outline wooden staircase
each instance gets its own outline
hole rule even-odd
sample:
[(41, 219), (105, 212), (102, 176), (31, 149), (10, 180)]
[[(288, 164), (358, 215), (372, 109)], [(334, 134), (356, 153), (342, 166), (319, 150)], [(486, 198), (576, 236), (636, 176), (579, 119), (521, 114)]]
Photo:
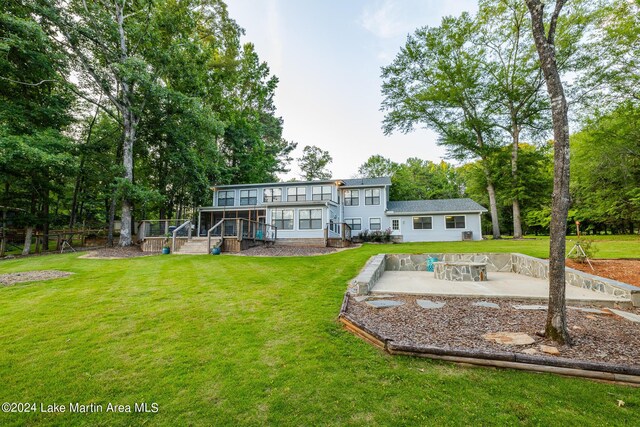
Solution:
[[(175, 254), (196, 255), (208, 254), (208, 238), (191, 238), (173, 253)], [(211, 242), (212, 248), (220, 245), (222, 239), (219, 237), (212, 237)]]

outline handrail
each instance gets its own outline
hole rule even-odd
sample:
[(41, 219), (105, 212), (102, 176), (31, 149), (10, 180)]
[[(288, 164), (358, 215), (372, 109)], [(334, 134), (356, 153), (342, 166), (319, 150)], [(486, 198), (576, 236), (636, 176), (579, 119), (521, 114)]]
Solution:
[(225, 219), (223, 219), (221, 220), (208, 230), (207, 234), (208, 242), (207, 247), (208, 245), (207, 253), (210, 253), (211, 251), (211, 234), (213, 231), (215, 229), (224, 223)]
[(177, 234), (180, 230), (188, 225), (189, 225), (188, 237), (190, 240), (192, 231), (191, 223), (191, 220), (188, 220), (182, 224), (174, 230), (173, 229), (172, 238), (172, 253), (176, 252), (175, 251), (175, 247)]

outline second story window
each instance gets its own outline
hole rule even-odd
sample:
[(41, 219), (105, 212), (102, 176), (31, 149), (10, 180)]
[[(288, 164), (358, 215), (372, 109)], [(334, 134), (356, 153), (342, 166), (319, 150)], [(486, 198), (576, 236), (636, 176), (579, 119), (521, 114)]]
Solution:
[(332, 196), (331, 186), (314, 186), (312, 189), (312, 200), (321, 200), (319, 201), (331, 200)]
[(268, 189), (264, 189), (263, 197), (263, 201), (266, 203), (271, 202), (277, 202), (282, 201), (282, 190), (279, 188), (266, 188)]
[(294, 187), (292, 188), (288, 188), (287, 191), (287, 201), (291, 202), (292, 201), (306, 201), (306, 188), (304, 187)]
[(345, 190), (344, 193), (344, 205), (347, 206), (358, 206), (359, 204), (359, 190)]
[(256, 205), (257, 203), (257, 190), (241, 190), (240, 193), (240, 205)]
[(365, 192), (365, 205), (379, 205), (380, 203), (380, 189), (366, 189)]
[(233, 206), (234, 204), (234, 191), (219, 191), (218, 194), (218, 206)]

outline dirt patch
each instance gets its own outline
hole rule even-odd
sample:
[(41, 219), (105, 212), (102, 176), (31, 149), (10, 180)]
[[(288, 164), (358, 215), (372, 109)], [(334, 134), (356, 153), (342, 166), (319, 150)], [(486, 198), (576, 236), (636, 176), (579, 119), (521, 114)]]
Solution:
[(161, 253), (159, 252), (143, 252), (140, 246), (135, 245), (127, 247), (110, 247), (97, 249), (79, 257), (79, 258), (90, 259), (120, 259), (156, 255)]
[(566, 266), (578, 270), (591, 274), (612, 279), (629, 284), (640, 287), (640, 260), (606, 259), (590, 260), (594, 268), (592, 270), (588, 263), (582, 264), (570, 259), (566, 261)]
[(17, 283), (26, 282), (48, 280), (65, 277), (66, 277), (74, 273), (54, 270), (44, 270), (40, 271), (31, 271), (15, 273), (12, 273), (0, 275), (0, 286), (10, 286)]
[[(516, 310), (513, 305), (547, 304), (543, 302), (536, 303), (530, 300), (480, 299), (475, 298), (394, 296), (385, 299), (405, 302), (402, 306), (378, 309), (370, 306), (364, 301), (358, 302), (351, 296), (346, 314), (367, 328), (386, 338), (393, 340), (396, 344), (432, 346), (448, 349), (459, 349), (481, 351), (507, 351), (525, 353), (535, 350), (541, 355), (549, 356), (541, 352), (540, 345), (557, 346), (552, 342), (535, 334), (545, 328), (546, 310)], [(621, 364), (640, 368), (640, 323), (635, 323), (617, 316), (588, 313), (568, 308), (567, 315), (573, 346), (559, 346), (559, 357), (592, 362)], [(533, 344), (519, 346), (500, 344), (483, 339), (482, 335), (496, 332), (523, 332), (536, 340)], [(417, 305), (416, 299), (425, 299), (446, 303), (441, 309), (423, 309)], [(471, 305), (479, 300), (499, 304), (500, 309), (479, 307)], [(640, 314), (640, 309), (625, 308), (624, 311)]]
[(326, 247), (304, 247), (282, 246), (274, 245), (276, 246), (256, 246), (243, 251), (238, 255), (249, 256), (285, 257), (292, 256), (308, 256), (323, 255), (338, 252), (349, 248), (339, 248), (341, 249)]

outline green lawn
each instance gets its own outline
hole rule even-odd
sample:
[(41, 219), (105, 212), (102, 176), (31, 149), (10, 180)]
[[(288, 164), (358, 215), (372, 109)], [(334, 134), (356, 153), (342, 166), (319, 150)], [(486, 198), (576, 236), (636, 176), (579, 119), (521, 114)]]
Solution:
[[(637, 425), (640, 408), (640, 389), (544, 374), (467, 367), (407, 357), (390, 357), (343, 330), (336, 320), (346, 285), (371, 255), (380, 252), (519, 252), (546, 257), (548, 239), (530, 240), (388, 245), (372, 245), (327, 256), (296, 258), (257, 258), (230, 256), (160, 256), (121, 260), (77, 259), (78, 254), (53, 255), (0, 262), (0, 273), (53, 268), (76, 273), (68, 278), (0, 288), (0, 402), (31, 402), (67, 405), (71, 402), (107, 404), (158, 403), (159, 411), (154, 414), (0, 414), (0, 425), (322, 425), (507, 425)], [(640, 239), (599, 241), (600, 257), (639, 257)], [(617, 400), (627, 403), (618, 408)]]

